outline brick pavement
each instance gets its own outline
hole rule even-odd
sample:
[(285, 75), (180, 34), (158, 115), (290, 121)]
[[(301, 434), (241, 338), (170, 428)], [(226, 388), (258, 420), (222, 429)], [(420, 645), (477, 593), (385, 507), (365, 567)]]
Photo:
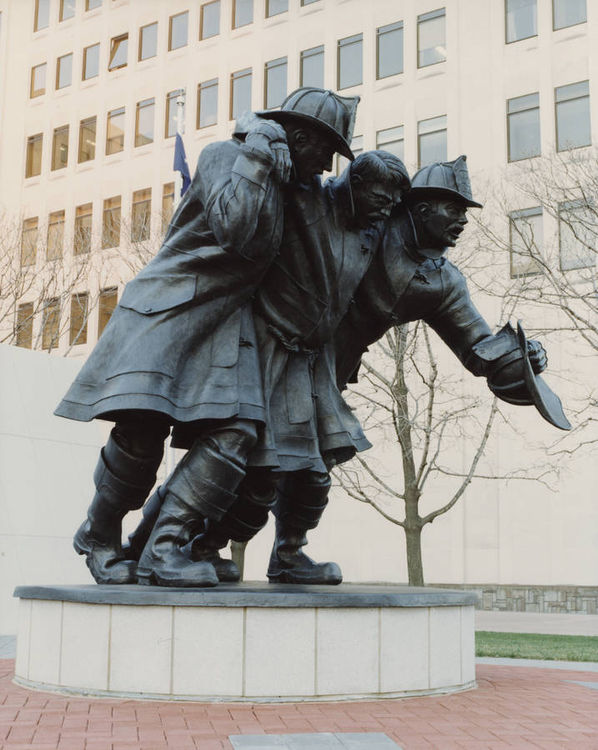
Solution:
[(0, 750), (231, 750), (228, 734), (273, 734), (323, 732), (383, 732), (405, 750), (506, 750), (514, 748), (588, 750), (598, 750), (598, 691), (567, 680), (595, 682), (596, 673), (511, 666), (477, 665), (478, 689), (454, 695), (377, 701), (289, 704), (211, 704), (76, 698), (22, 689), (11, 682), (15, 663), (11, 660), (0, 660)]

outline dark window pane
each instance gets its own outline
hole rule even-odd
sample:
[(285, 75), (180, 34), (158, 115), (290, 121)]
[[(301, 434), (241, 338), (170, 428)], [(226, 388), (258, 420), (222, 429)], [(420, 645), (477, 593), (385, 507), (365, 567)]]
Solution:
[(43, 143), (43, 134), (40, 133), (30, 137), (27, 140), (26, 173), (26, 177), (38, 176), (41, 172), (42, 147)]
[(188, 12), (186, 11), (170, 18), (169, 37), (169, 50), (174, 50), (186, 46), (188, 39)]
[(96, 132), (96, 117), (92, 117), (80, 122), (79, 137), (78, 162), (86, 162), (95, 158)]
[(536, 0), (505, 0), (506, 18), (506, 39), (507, 43), (516, 41), (537, 35), (537, 13)]
[(69, 126), (63, 126), (54, 130), (51, 166), (51, 170), (58, 170), (66, 167), (68, 163), (68, 152), (69, 130)]
[(125, 108), (121, 107), (108, 113), (107, 120), (106, 153), (107, 155), (119, 152), (124, 149)]
[(586, 0), (553, 0), (553, 28), (556, 30), (582, 23), (587, 21), (587, 13)]
[(446, 44), (445, 13), (444, 9), (435, 11), (418, 16), (418, 67), (423, 67), (441, 62), (446, 60)]
[(98, 337), (101, 335), (109, 320), (113, 311), (116, 307), (118, 294), (116, 286), (111, 288), (101, 289), (98, 302)]
[(143, 27), (140, 29), (139, 50), (139, 60), (144, 60), (156, 56), (157, 52), (157, 40), (158, 24), (156, 22)]
[(507, 106), (508, 116), (508, 161), (514, 161), (539, 155), (541, 153), (540, 128), (539, 95), (533, 94), (508, 100)]
[(213, 79), (203, 83), (198, 86), (198, 101), (197, 124), (197, 128), (201, 128), (216, 124), (217, 120), (218, 94), (218, 79)]
[(266, 0), (266, 17), (270, 17), (288, 11), (288, 0)]
[(201, 6), (200, 31), (200, 39), (206, 39), (218, 35), (220, 31), (220, 0), (213, 2), (207, 3)]
[(286, 97), (287, 93), (287, 58), (283, 57), (266, 63), (265, 72), (265, 100), (264, 105), (266, 109), (270, 109), (279, 106)]
[(379, 79), (403, 72), (403, 23), (400, 22), (381, 27), (377, 31), (377, 78)]
[(231, 74), (231, 107), (230, 118), (235, 119), (245, 112), (251, 110), (251, 93), (252, 79), (251, 68)]
[(338, 45), (338, 88), (342, 89), (361, 84), (362, 82), (362, 33), (354, 36), (339, 40)]
[(99, 75), (99, 61), (100, 45), (97, 43), (84, 49), (83, 56), (83, 74), (82, 76), (83, 80), (88, 80)]
[(152, 98), (137, 103), (136, 112), (135, 146), (142, 146), (153, 142), (154, 138), (154, 116), (155, 100)]
[(72, 295), (71, 300), (70, 320), (69, 341), (69, 345), (79, 345), (87, 343), (87, 326), (89, 310), (89, 294), (86, 292)]
[(233, 0), (233, 28), (238, 28), (253, 22), (253, 0)]

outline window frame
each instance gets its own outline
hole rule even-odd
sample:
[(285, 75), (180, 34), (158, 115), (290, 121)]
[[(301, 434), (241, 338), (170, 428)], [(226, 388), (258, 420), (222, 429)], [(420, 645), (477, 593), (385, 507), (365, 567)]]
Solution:
[[(82, 81), (92, 80), (94, 78), (99, 76), (100, 70), (100, 42), (84, 47), (82, 57)], [(97, 48), (98, 52), (97, 63), (97, 72), (93, 75), (86, 75), (86, 71), (88, 59), (89, 50), (93, 49)]]
[(272, 18), (282, 14), (289, 11), (289, 0), (286, 0), (286, 8), (275, 13), (270, 13), (270, 4), (273, 0), (266, 0), (265, 5), (265, 18)]
[[(124, 151), (125, 144), (126, 122), (125, 118), (126, 116), (126, 107), (122, 106), (108, 111), (106, 117), (106, 140), (105, 155), (108, 156)], [(120, 136), (110, 136), (111, 120), (121, 115), (123, 119), (123, 125)], [(116, 142), (117, 138), (122, 138), (122, 144), (121, 148), (114, 150), (109, 150), (109, 144)]]
[[(25, 179), (41, 175), (43, 154), (43, 132), (27, 137), (26, 150)], [(35, 172), (32, 171), (34, 148), (33, 148), (38, 142), (40, 143), (39, 158), (39, 171)]]
[[(41, 349), (50, 351), (60, 346), (60, 328), (61, 306), (59, 297), (55, 297), (44, 300), (42, 312), (41, 341)], [(46, 337), (47, 332), (50, 325), (51, 325), (49, 340)]]
[(591, 205), (588, 201), (582, 198), (558, 202), (558, 216), (557, 214), (558, 226), (559, 260), (559, 268), (562, 273), (567, 273), (571, 271), (581, 271), (596, 267), (596, 263), (598, 256), (598, 231), (594, 235), (595, 242), (592, 250), (593, 256), (591, 263), (565, 268), (563, 262), (562, 228), (563, 224), (562, 214), (566, 211), (571, 211), (575, 209), (587, 209), (596, 213), (596, 208)]
[[(263, 105), (265, 110), (273, 110), (280, 106), (288, 94), (288, 57), (286, 56), (267, 61), (264, 65)], [(269, 74), (271, 71), (285, 67), (285, 93), (280, 102), (268, 106), (269, 80)]]
[[(430, 67), (447, 61), (446, 47), (447, 43), (446, 34), (446, 8), (442, 7), (435, 10), (418, 15), (416, 20), (417, 30), (417, 70)], [(445, 54), (445, 58), (421, 65), (420, 57), (421, 53), (420, 39), (420, 35), (422, 24), (436, 19), (437, 18), (444, 18), (444, 34)]]
[[(20, 249), (19, 262), (20, 268), (35, 267), (37, 262), (37, 251), (39, 236), (39, 216), (24, 218), (21, 227)], [(29, 243), (29, 247), (25, 247), (26, 243)]]
[[(168, 51), (174, 51), (178, 49), (181, 49), (189, 44), (189, 11), (185, 10), (175, 14), (169, 17), (168, 49)], [(184, 44), (181, 44), (176, 47), (172, 47), (173, 24), (173, 20), (183, 17), (184, 15), (186, 18), (186, 29), (185, 40)]]
[[(337, 40), (337, 90), (339, 91), (358, 86), (363, 84), (363, 34), (361, 31), (360, 33), (351, 35)], [(360, 81), (341, 86), (341, 51), (344, 47), (346, 49), (355, 45), (360, 47), (361, 71)]]
[(321, 56), (322, 60), (322, 84), (321, 88), (324, 88), (325, 68), (325, 45), (321, 44), (314, 47), (309, 48), (300, 51), (299, 71), (300, 79), (300, 85), (301, 87), (306, 85), (304, 81), (304, 71), (303, 66), (304, 60), (308, 59), (312, 57)]
[[(118, 287), (116, 286), (100, 289), (98, 297), (98, 321), (97, 334), (99, 339), (110, 319), (112, 314), (118, 303)], [(107, 299), (114, 303), (109, 308), (109, 313), (106, 317), (106, 311), (108, 307), (106, 304)]]
[[(75, 207), (73, 242), (73, 256), (88, 256), (91, 251), (93, 223), (93, 202), (88, 202)], [(89, 227), (84, 226), (88, 217), (89, 217)], [(88, 232), (84, 232), (88, 228)]]
[(507, 8), (509, 0), (504, 0), (503, 6), (504, 14), (504, 32), (505, 44), (513, 44), (524, 40), (533, 38), (538, 36), (538, 28), (537, 5), (537, 0), (535, 0), (536, 6), (536, 26), (535, 33), (527, 36), (511, 40), (508, 39), (508, 8)]
[[(134, 147), (136, 148), (144, 146), (148, 146), (155, 142), (155, 97), (150, 97), (146, 99), (136, 102), (135, 131)], [(141, 137), (146, 138), (146, 136), (142, 135), (139, 130), (140, 115), (142, 114), (142, 110), (152, 107), (152, 131), (151, 138), (142, 143), (138, 142)]]
[[(199, 41), (213, 38), (216, 36), (220, 35), (221, 17), (221, 0), (211, 0), (208, 2), (201, 3), (200, 10)], [(212, 5), (218, 5), (218, 29), (216, 33), (205, 36), (204, 33), (204, 9), (208, 6)]]
[(65, 17), (64, 14), (66, 4), (70, 0), (60, 0), (59, 5), (59, 23), (69, 20), (75, 17), (76, 13), (76, 0), (73, 0), (72, 11), (72, 15)]
[[(424, 168), (423, 166), (421, 156), (421, 140), (422, 136), (430, 135), (436, 133), (444, 132), (446, 135), (446, 140), (447, 152), (448, 150), (448, 116), (445, 114), (426, 118), (417, 122), (417, 159), (418, 169)], [(422, 133), (420, 129), (421, 124), (433, 120), (441, 119), (444, 118), (445, 122), (444, 127)]]
[[(555, 128), (555, 148), (558, 154), (566, 151), (571, 151), (580, 148), (586, 148), (592, 145), (591, 119), (590, 92), (589, 79), (577, 81), (570, 84), (566, 84), (554, 88), (554, 106)], [(571, 146), (565, 146), (561, 147), (559, 143), (559, 106), (568, 102), (581, 100), (582, 99), (587, 99), (588, 109), (588, 120), (589, 142), (583, 144)], [(566, 88), (578, 85), (583, 83), (587, 83), (587, 92), (582, 95), (572, 96), (561, 100), (557, 100), (557, 92)]]
[[(47, 62), (44, 62), (37, 65), (31, 66), (30, 89), (30, 99), (45, 95), (47, 88)], [(34, 90), (35, 71), (42, 68), (44, 69), (44, 82), (43, 89), (38, 89)], [(34, 93), (34, 91), (38, 91), (38, 93)]]
[(552, 27), (553, 31), (558, 31), (562, 29), (571, 28), (575, 26), (580, 25), (587, 22), (587, 0), (585, 0), (585, 19), (581, 21), (578, 21), (572, 24), (568, 24), (563, 26), (556, 26), (556, 5), (562, 0), (552, 0)]
[[(79, 125), (78, 147), (77, 152), (77, 163), (80, 164), (95, 160), (96, 147), (97, 141), (97, 116), (96, 115), (80, 120)], [(82, 133), (85, 128), (94, 133), (94, 137), (92, 147), (92, 151), (93, 155), (83, 159), (81, 158), (82, 152)], [(93, 129), (87, 127), (93, 123)]]
[[(515, 273), (513, 265), (513, 232), (517, 220), (533, 216), (540, 216), (542, 229), (542, 243), (544, 242), (543, 229), (543, 210), (541, 205), (533, 207), (511, 211), (508, 215), (509, 225), (509, 271), (511, 279), (518, 279), (541, 275), (541, 269), (537, 270), (527, 271), (523, 273)], [(530, 262), (538, 262), (532, 257), (530, 257)]]
[[(68, 124), (53, 129), (52, 147), (51, 158), (50, 171), (59, 171), (68, 167), (69, 151), (70, 129)], [(57, 144), (58, 137), (66, 133), (66, 158), (61, 166), (55, 166), (55, 160)]]
[[(165, 107), (165, 120), (164, 137), (165, 139), (174, 138), (177, 132), (177, 101), (180, 94), (185, 95), (184, 90), (179, 88), (175, 90), (171, 91), (166, 94)], [(168, 130), (171, 113), (170, 109), (171, 105), (171, 101), (174, 107), (174, 114), (173, 118), (174, 122), (174, 131), (171, 135)]]
[[(65, 209), (61, 210), (50, 212), (48, 219), (46, 242), (46, 259), (50, 261), (62, 258), (64, 254), (64, 240), (65, 218)], [(51, 228), (61, 226), (60, 237), (60, 245), (59, 252), (50, 252), (52, 245), (55, 250), (54, 232), (51, 231)]]
[[(403, 155), (397, 157), (404, 161), (404, 148), (405, 142), (404, 127), (406, 127), (402, 124), (380, 129), (376, 131), (376, 149), (389, 150), (384, 147), (389, 144), (401, 143)], [(381, 142), (380, 139), (381, 134), (385, 133), (389, 133), (392, 131), (400, 131), (401, 137), (390, 140), (390, 139)], [(394, 153), (392, 150), (390, 153)]]
[[(33, 323), (35, 312), (35, 307), (33, 302), (21, 303), (17, 306), (15, 324), (15, 344), (19, 347), (29, 349), (33, 349)], [(22, 339), (22, 331), (26, 331), (25, 343)]]
[[(90, 309), (89, 303), (90, 299), (89, 292), (79, 292), (71, 294), (69, 324), (69, 346), (75, 346), (87, 344), (88, 324)], [(75, 313), (77, 312), (76, 305), (83, 311), (82, 322), (78, 330), (73, 329), (73, 325), (76, 320)], [(81, 305), (81, 300), (85, 301), (85, 305)]]
[[(390, 77), (404, 73), (404, 23), (402, 20), (376, 28), (376, 80), (383, 80)], [(380, 39), (385, 35), (401, 30), (402, 42), (400, 69), (398, 71), (381, 76), (380, 73)]]
[(232, 9), (231, 26), (232, 30), (243, 28), (253, 23), (255, 13), (254, 0), (250, 0), (252, 9), (251, 16), (251, 20), (237, 26), (237, 4), (240, 0), (232, 0)]
[[(131, 233), (130, 235), (131, 243), (145, 242), (149, 240), (151, 235), (151, 215), (152, 193), (152, 188), (148, 187), (133, 191), (131, 205)], [(141, 217), (135, 214), (144, 210), (145, 218), (140, 232), (138, 222)], [(146, 206), (148, 210), (139, 207)]]
[[(157, 56), (158, 50), (158, 21), (155, 21), (148, 24), (141, 26), (139, 30), (138, 47), (138, 62), (140, 62), (151, 59)], [(142, 57), (143, 45), (143, 32), (147, 29), (156, 26), (156, 31), (155, 50), (153, 54)]]
[[(127, 31), (126, 33), (120, 34), (111, 38), (110, 43), (108, 64), (107, 68), (110, 73), (128, 66), (128, 61), (129, 51), (128, 49), (129, 35)], [(112, 65), (112, 62), (117, 55), (120, 46), (124, 41), (126, 44), (126, 51), (124, 63), (117, 65)]]
[[(40, 31), (44, 29), (49, 28), (50, 22), (50, 0), (35, 0), (34, 15), (34, 22), (33, 29), (34, 33)], [(44, 3), (46, 8), (46, 21), (45, 25), (41, 26), (39, 25), (40, 7), (40, 3)]]
[[(532, 93), (510, 98), (506, 100), (507, 134), (507, 163), (514, 163), (530, 158), (535, 158), (541, 155), (542, 150), (540, 100), (539, 92), (532, 92)], [(514, 159), (511, 158), (511, 133), (510, 120), (511, 116), (524, 112), (532, 111), (537, 109), (538, 115), (538, 141), (539, 149), (537, 154), (529, 155)], [(514, 112), (509, 112), (509, 102), (534, 95), (538, 97), (536, 106), (518, 110)]]
[(234, 114), (234, 83), (245, 78), (250, 78), (250, 100), (253, 101), (253, 70), (251, 66), (240, 70), (231, 72), (230, 77), (229, 108), (229, 120), (233, 120), (239, 116)]
[[(100, 246), (102, 250), (116, 248), (120, 246), (121, 229), (122, 219), (122, 195), (117, 195), (103, 200), (102, 211), (102, 227), (101, 244)], [(119, 218), (114, 219), (116, 213)]]
[[(200, 82), (197, 87), (197, 97), (196, 120), (196, 128), (197, 130), (209, 127), (212, 127), (218, 123), (218, 113), (219, 79), (215, 78), (204, 82)], [(215, 122), (204, 125), (201, 125), (202, 95), (202, 91), (216, 88), (216, 115)]]
[[(58, 56), (56, 59), (56, 67), (55, 86), (55, 90), (61, 90), (68, 87), (68, 86), (72, 85), (73, 71), (73, 53), (71, 52), (64, 55)], [(66, 58), (70, 58), (70, 78), (69, 82), (61, 86), (59, 84), (60, 76), (62, 68), (62, 61), (66, 59)]]

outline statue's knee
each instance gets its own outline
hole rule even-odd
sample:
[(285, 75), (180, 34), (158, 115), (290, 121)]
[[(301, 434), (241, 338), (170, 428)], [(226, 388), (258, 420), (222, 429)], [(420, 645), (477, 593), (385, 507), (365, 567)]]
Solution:
[(210, 436), (210, 440), (215, 443), (219, 452), (224, 456), (235, 462), (240, 462), (244, 463), (248, 455), (255, 446), (258, 438), (256, 423), (248, 420), (237, 420), (213, 432)]
[(126, 452), (136, 457), (143, 458), (162, 453), (165, 440), (169, 433), (170, 426), (161, 420), (148, 419), (144, 421), (129, 421), (117, 422), (112, 432), (113, 437), (117, 444)]

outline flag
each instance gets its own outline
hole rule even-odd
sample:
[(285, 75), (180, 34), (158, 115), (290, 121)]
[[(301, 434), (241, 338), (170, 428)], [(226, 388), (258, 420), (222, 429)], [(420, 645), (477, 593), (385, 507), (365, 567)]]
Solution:
[(173, 170), (181, 173), (183, 183), (181, 193), (181, 197), (182, 197), (190, 185), (191, 179), (188, 165), (182, 138), (180, 134), (176, 133)]

